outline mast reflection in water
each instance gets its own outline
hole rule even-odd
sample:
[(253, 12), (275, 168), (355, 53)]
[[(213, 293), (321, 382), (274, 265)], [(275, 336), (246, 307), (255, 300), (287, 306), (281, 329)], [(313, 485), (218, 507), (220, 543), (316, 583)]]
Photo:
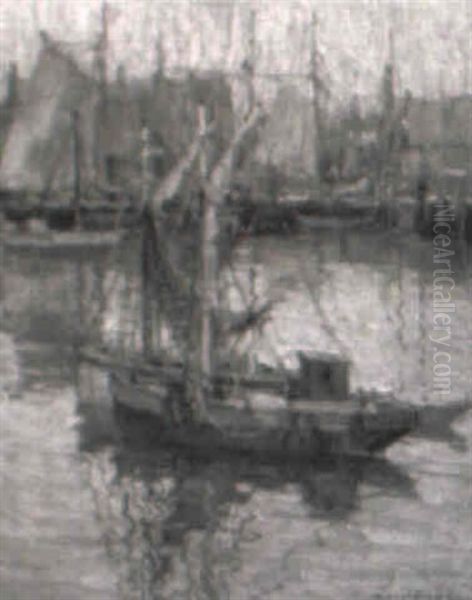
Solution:
[[(437, 430), (435, 437), (408, 438), (392, 447), (385, 458), (366, 461), (324, 462), (306, 466), (260, 464), (222, 457), (200, 462), (187, 455), (126, 444), (115, 425), (104, 374), (87, 367), (77, 372), (71, 340), (77, 330), (78, 289), (82, 300), (80, 330), (125, 345), (141, 343), (133, 337), (139, 312), (139, 283), (134, 263), (124, 261), (119, 270), (108, 255), (99, 260), (29, 256), (6, 257), (3, 275), (5, 321), (15, 338), (5, 336), (2, 346), (2, 378), (9, 387), (0, 404), (0, 450), (2, 563), (0, 582), (6, 598), (36, 599), (273, 598), (362, 598), (398, 596), (414, 593), (466, 599), (472, 586), (471, 532), (471, 414), (458, 421), (452, 432)], [(347, 351), (353, 357), (354, 387), (392, 387), (397, 394), (416, 402), (431, 401), (431, 346), (426, 338), (431, 324), (431, 245), (403, 238), (389, 244), (378, 235), (320, 238), (279, 241), (264, 238), (239, 253), (240, 269), (254, 261), (259, 286), (274, 289), (281, 299), (262, 338), (247, 340), (247, 347), (268, 362), (295, 360), (290, 348)], [(470, 270), (457, 264), (454, 331), (451, 340), (451, 359), (457, 372), (451, 400), (471, 392), (467, 377), (472, 351), (465, 341), (472, 337)]]

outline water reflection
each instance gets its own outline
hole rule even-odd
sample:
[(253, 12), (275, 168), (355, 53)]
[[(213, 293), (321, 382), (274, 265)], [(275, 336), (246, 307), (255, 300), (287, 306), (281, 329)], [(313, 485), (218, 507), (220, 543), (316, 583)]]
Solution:
[(385, 460), (328, 462), (302, 467), (255, 464), (247, 460), (226, 460), (199, 461), (186, 456), (160, 451), (154, 456), (137, 452), (128, 447), (100, 456), (88, 455), (88, 466), (97, 506), (110, 546), (110, 552), (122, 565), (122, 585), (126, 586), (127, 598), (141, 597), (154, 598), (176, 597), (177, 589), (192, 589), (192, 597), (213, 598), (226, 598), (233, 568), (242, 562), (245, 542), (251, 539), (251, 520), (256, 517), (253, 505), (265, 497), (270, 504), (272, 497), (286, 496), (286, 518), (293, 518), (294, 505), (301, 519), (325, 522), (347, 519), (350, 512), (358, 508), (360, 483), (368, 486), (370, 495), (386, 495), (415, 498), (414, 483), (405, 471)]
[(285, 506), (277, 517), (284, 519), (298, 518), (310, 523), (348, 522), (350, 514), (360, 509), (361, 501), (367, 497), (416, 498), (415, 482), (405, 469), (383, 458), (323, 460), (310, 465), (255, 463), (251, 459), (221, 456), (213, 460), (198, 459), (183, 451), (174, 452), (121, 437), (111, 415), (104, 425), (105, 406), (111, 412), (111, 404), (107, 394), (106, 380), (99, 370), (86, 367), (81, 370), (80, 439), (87, 481), (93, 490), (95, 504), (110, 556), (119, 566), (121, 592), (124, 598), (230, 598), (232, 581), (244, 559), (245, 546), (261, 535), (251, 530), (251, 524), (264, 516), (259, 503), (270, 505), (278, 497)]
[[(439, 589), (453, 598), (466, 598), (472, 572), (470, 539), (471, 421), (467, 416), (448, 430), (433, 409), (426, 437), (408, 438), (392, 448), (386, 459), (321, 463), (308, 467), (288, 465), (255, 465), (247, 460), (196, 460), (189, 456), (124, 444), (115, 423), (105, 375), (96, 369), (77, 369), (73, 343), (78, 332), (121, 345), (138, 344), (139, 276), (130, 246), (119, 256), (46, 258), (38, 256), (6, 256), (2, 277), (4, 324), (16, 336), (23, 397), (3, 405), (0, 474), (7, 490), (2, 516), (9, 559), (0, 576), (16, 582), (16, 573), (26, 571), (39, 598), (88, 597), (79, 585), (75, 585), (70, 564), (85, 572), (90, 568), (91, 547), (99, 555), (104, 545), (119, 585), (114, 593), (109, 572), (106, 591), (100, 597), (124, 600), (199, 598), (364, 598), (377, 594), (405, 594), (411, 590), (431, 595)], [(269, 361), (291, 361), (293, 348), (345, 349), (353, 360), (353, 387), (391, 387), (409, 401), (431, 402), (432, 347), (428, 339), (432, 321), (432, 245), (409, 238), (388, 241), (377, 235), (363, 237), (345, 232), (338, 237), (320, 232), (316, 238), (281, 240), (262, 239), (239, 253), (240, 266), (246, 268), (249, 258), (258, 275), (258, 294), (269, 288), (280, 297), (271, 322), (251, 348)], [(463, 254), (456, 256), (455, 319), (450, 351), (456, 373), (451, 400), (470, 392), (472, 320), (470, 293), (471, 269)], [(36, 512), (38, 506), (48, 514), (47, 531), (53, 550), (42, 554), (44, 570), (40, 580), (35, 570), (36, 558), (20, 569), (26, 551), (16, 538), (16, 523), (23, 519), (22, 537), (38, 542)], [(87, 536), (74, 538), (72, 563), (51, 566), (60, 553), (70, 554), (70, 505), (81, 510), (87, 525)], [(37, 500), (36, 489), (44, 490), (44, 499)], [(50, 580), (62, 581), (53, 592)], [(67, 473), (76, 483), (65, 483)], [(50, 500), (61, 497), (60, 507)], [(77, 517), (77, 530), (84, 523)]]

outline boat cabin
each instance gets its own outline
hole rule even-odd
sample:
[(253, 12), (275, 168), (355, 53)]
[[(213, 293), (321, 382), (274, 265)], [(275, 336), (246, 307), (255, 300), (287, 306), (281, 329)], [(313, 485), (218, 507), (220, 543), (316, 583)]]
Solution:
[(299, 352), (300, 369), (299, 382), (299, 391), (301, 396), (314, 401), (324, 401), (328, 400), (345, 401), (349, 400), (350, 388), (349, 384), (350, 370), (350, 361), (343, 357), (335, 354), (315, 352), (310, 353), (304, 352)]

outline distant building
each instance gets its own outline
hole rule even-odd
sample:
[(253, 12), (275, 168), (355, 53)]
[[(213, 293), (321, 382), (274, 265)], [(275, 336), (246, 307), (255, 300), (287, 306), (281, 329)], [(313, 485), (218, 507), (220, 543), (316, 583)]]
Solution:
[(411, 146), (472, 146), (472, 96), (460, 96), (453, 98), (446, 98), (441, 100), (412, 99), (408, 116), (408, 125)]
[(453, 168), (464, 169), (470, 172), (472, 164), (472, 96), (461, 96), (440, 100), (412, 99), (406, 123), (408, 134), (409, 148), (403, 151), (403, 170), (406, 176), (416, 176), (419, 167), (421, 152), (426, 152), (434, 174), (442, 168)]

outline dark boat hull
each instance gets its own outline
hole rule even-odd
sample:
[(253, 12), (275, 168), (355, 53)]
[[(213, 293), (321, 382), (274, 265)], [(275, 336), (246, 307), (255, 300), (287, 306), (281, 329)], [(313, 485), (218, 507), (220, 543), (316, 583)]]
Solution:
[(199, 425), (176, 425), (169, 407), (176, 403), (171, 402), (165, 385), (149, 386), (127, 381), (116, 374), (111, 376), (111, 388), (117, 422), (125, 439), (137, 440), (147, 445), (151, 444), (186, 448), (197, 454), (212, 455), (216, 452), (227, 452), (281, 460), (313, 460), (326, 456), (366, 456), (382, 450), (415, 428), (417, 421), (416, 412), (409, 407), (390, 407), (381, 414), (370, 414), (349, 401), (338, 409), (328, 402), (318, 406), (313, 402), (288, 403), (288, 408), (279, 407), (269, 410), (246, 409), (221, 402), (210, 404), (208, 408), (211, 424)]

